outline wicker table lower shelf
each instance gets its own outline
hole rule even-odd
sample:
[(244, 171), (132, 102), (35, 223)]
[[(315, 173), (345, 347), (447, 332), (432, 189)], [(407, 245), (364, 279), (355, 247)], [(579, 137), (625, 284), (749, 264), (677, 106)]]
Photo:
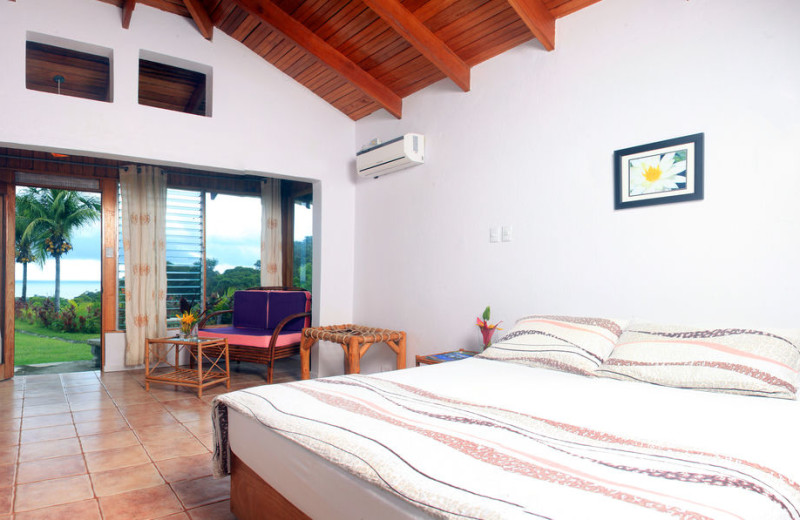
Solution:
[[(198, 393), (198, 397), (202, 397), (203, 388), (222, 382), (226, 383), (226, 388), (230, 390), (230, 375), (227, 339), (206, 339), (202, 338), (182, 339), (174, 338), (165, 338), (148, 339), (146, 344), (145, 387), (149, 392), (151, 382), (196, 388)], [(183, 368), (179, 363), (179, 356), (181, 349), (185, 349), (197, 368)], [(204, 347), (213, 350), (209, 347), (214, 347), (215, 354), (210, 356), (203, 352)], [(224, 367), (220, 364), (224, 361)], [(151, 365), (154, 360), (155, 364)]]

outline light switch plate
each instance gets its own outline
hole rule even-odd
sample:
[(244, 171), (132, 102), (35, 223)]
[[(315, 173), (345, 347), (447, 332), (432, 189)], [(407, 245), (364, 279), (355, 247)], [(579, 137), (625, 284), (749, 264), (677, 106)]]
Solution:
[(502, 241), (505, 242), (510, 242), (512, 239), (512, 227), (510, 226), (503, 226), (502, 229)]
[(490, 243), (496, 243), (500, 241), (500, 228), (495, 226), (496, 227), (490, 227), (489, 239)]

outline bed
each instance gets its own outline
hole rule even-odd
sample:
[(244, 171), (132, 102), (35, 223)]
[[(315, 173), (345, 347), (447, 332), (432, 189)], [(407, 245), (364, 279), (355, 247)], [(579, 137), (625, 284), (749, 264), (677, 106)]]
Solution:
[(594, 377), (492, 359), (476, 358), (374, 375), (352, 375), (253, 388), (219, 396), (215, 401), (216, 472), (232, 474), (231, 506), (237, 518), (392, 519), (425, 518), (583, 518), (800, 519), (800, 450), (796, 449), (800, 425), (800, 405), (794, 400), (706, 392)]

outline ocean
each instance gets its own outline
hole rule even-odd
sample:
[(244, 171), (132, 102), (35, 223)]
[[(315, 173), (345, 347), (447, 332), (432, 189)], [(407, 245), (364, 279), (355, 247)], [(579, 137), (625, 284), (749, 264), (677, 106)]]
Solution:
[[(62, 298), (71, 299), (87, 291), (98, 291), (102, 288), (99, 280), (97, 281), (62, 281), (60, 289)], [(27, 296), (46, 296), (53, 297), (55, 292), (55, 281), (47, 281), (29, 280), (27, 283)], [(15, 280), (15, 297), (21, 297), (22, 291), (22, 280)]]

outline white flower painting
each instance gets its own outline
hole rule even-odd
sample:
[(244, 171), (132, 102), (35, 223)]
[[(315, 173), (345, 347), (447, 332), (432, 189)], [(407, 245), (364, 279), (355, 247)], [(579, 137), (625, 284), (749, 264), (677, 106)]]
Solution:
[(687, 166), (685, 149), (681, 151), (649, 156), (629, 161), (629, 192), (630, 196), (679, 190), (686, 188), (686, 172)]
[(614, 209), (623, 209), (678, 202), (704, 200), (703, 177), (704, 134), (699, 133), (614, 151)]

